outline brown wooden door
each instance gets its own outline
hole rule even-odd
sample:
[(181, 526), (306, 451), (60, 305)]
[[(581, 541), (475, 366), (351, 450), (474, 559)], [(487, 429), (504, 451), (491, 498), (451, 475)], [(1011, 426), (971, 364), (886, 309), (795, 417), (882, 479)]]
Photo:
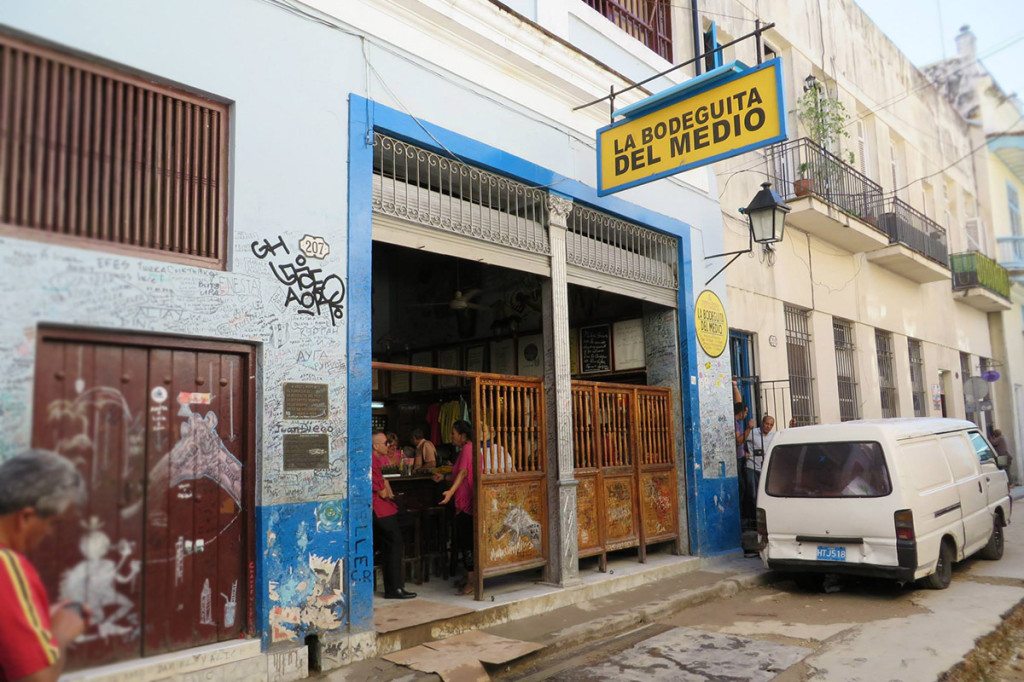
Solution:
[(249, 452), (247, 354), (84, 342), (43, 335), (38, 351), (33, 434), (34, 445), (59, 451), (75, 461), (87, 483), (88, 500), (84, 507), (62, 522), (33, 558), (53, 599), (73, 599), (88, 604), (96, 615), (92, 627), (70, 648), (70, 666), (77, 669), (239, 637), (247, 621), (248, 500), (244, 462)]

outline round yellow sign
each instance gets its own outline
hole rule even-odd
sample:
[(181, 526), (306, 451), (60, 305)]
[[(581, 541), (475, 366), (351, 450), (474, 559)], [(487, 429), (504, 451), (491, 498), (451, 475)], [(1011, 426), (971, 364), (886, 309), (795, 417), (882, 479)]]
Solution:
[(725, 310), (721, 301), (715, 293), (709, 290), (704, 290), (698, 297), (695, 303), (695, 324), (697, 340), (707, 355), (717, 358), (721, 356), (727, 346), (728, 338), (728, 328)]

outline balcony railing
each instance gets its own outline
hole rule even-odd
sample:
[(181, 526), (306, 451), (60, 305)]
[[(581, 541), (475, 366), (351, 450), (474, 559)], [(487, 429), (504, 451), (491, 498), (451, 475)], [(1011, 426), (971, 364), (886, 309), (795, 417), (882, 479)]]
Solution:
[(977, 251), (971, 251), (950, 255), (950, 264), (952, 272), (952, 285), (954, 290), (962, 290), (980, 286), (1004, 298), (1009, 299), (1010, 293), (1010, 281), (1008, 271), (992, 259)]
[(874, 182), (838, 157), (808, 138), (801, 138), (793, 141), (772, 146), (768, 152), (769, 172), (773, 179), (776, 191), (790, 199), (814, 195), (846, 213), (859, 218), (878, 230), (876, 208), (881, 204), (883, 195), (881, 186)]
[(600, 13), (625, 32), (641, 42), (667, 61), (672, 61), (671, 3), (667, 0), (582, 0), (588, 5)]
[(890, 196), (885, 198), (875, 210), (880, 228), (889, 236), (890, 242), (902, 244), (923, 256), (948, 268), (949, 260), (947, 237), (945, 229), (926, 216), (898, 198)]
[(997, 238), (999, 250), (999, 260), (1000, 264), (1016, 273), (1024, 271), (1024, 236), (1002, 236)]

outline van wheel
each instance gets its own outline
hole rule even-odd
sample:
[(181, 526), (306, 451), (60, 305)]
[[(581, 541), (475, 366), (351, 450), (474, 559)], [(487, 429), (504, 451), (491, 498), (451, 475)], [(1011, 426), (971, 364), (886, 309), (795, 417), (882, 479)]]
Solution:
[(979, 553), (980, 557), (987, 560), (999, 560), (1003, 556), (1004, 548), (1004, 533), (1002, 523), (997, 515), (993, 520), (993, 529), (989, 540), (985, 547)]
[(825, 575), (818, 573), (797, 573), (792, 577), (796, 585), (802, 591), (819, 593), (823, 591), (824, 587), (824, 581)]
[(924, 585), (929, 588), (939, 590), (946, 589), (949, 585), (951, 581), (952, 565), (954, 557), (953, 550), (949, 542), (944, 541), (940, 546), (938, 559), (934, 573), (923, 579)]

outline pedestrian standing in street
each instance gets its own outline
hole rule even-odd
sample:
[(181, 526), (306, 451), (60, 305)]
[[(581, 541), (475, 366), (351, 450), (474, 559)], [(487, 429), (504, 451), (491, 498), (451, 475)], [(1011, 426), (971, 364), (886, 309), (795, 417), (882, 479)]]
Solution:
[(57, 519), (73, 506), (83, 502), (85, 486), (79, 473), (71, 462), (57, 453), (43, 450), (30, 450), (0, 463), (0, 680), (57, 680), (64, 668), (68, 645), (85, 631), (87, 613), (80, 603), (64, 602), (51, 606), (44, 586), (37, 572), (25, 555), (40, 545), (51, 532)]
[(416, 593), (405, 590), (402, 572), (402, 559), (404, 552), (404, 543), (397, 517), (398, 507), (394, 500), (394, 494), (389, 483), (382, 473), (382, 469), (389, 457), (388, 436), (382, 431), (374, 431), (372, 438), (372, 477), (374, 542), (380, 547), (383, 561), (384, 595), (386, 599), (410, 599), (416, 597)]
[(1000, 429), (992, 428), (990, 440), (992, 446), (995, 451), (997, 456), (1006, 457), (1005, 465), (1000, 467), (1008, 472), (1012, 472), (1012, 464), (1013, 458), (1011, 454), (1005, 437), (1002, 433)]
[(756, 515), (757, 493), (765, 454), (777, 434), (775, 430), (775, 418), (770, 415), (764, 415), (761, 420), (761, 425), (751, 431), (750, 438), (748, 442), (749, 454), (746, 463), (745, 474), (747, 479), (746, 484), (748, 490), (752, 491), (753, 504)]

